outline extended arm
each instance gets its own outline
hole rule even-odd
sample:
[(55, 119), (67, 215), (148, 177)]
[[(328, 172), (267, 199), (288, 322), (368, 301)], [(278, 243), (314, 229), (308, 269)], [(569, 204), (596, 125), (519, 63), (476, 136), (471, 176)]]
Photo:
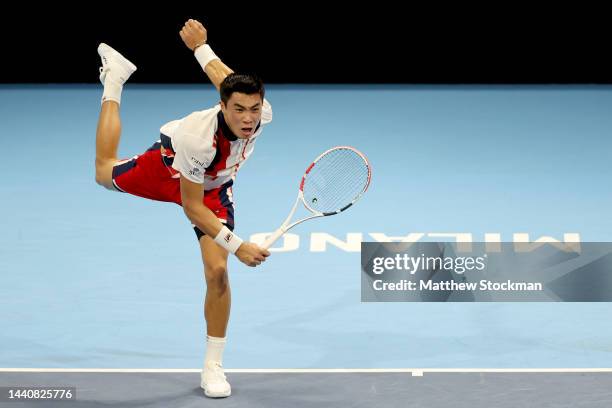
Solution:
[(179, 33), (183, 41), (188, 48), (194, 52), (203, 69), (215, 87), (219, 90), (221, 82), (233, 71), (222, 62), (212, 51), (206, 44), (207, 40), (207, 32), (204, 26), (197, 20), (189, 19)]
[[(203, 202), (203, 196), (204, 192), (202, 184), (194, 183), (181, 175), (180, 182), (181, 197), (183, 209), (188, 219), (206, 234), (219, 243), (217, 237), (224, 227), (214, 214)], [(239, 260), (249, 266), (256, 266), (263, 262), (270, 252), (250, 242), (242, 242), (234, 253), (239, 259)], [(240, 239), (232, 234), (233, 239)]]

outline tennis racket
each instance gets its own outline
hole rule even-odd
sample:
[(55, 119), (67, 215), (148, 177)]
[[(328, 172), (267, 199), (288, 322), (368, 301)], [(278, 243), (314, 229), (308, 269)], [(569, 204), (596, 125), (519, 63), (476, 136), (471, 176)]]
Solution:
[[(265, 240), (261, 247), (267, 249), (271, 246), (286, 232), (297, 225), (308, 220), (337, 214), (351, 207), (365, 192), (370, 184), (371, 176), (371, 167), (366, 157), (360, 151), (348, 146), (339, 146), (327, 150), (314, 160), (306, 170), (301, 180), (297, 197), (294, 205), (288, 216), (280, 227)], [(291, 223), (292, 218), (300, 202), (300, 200), (312, 215)]]

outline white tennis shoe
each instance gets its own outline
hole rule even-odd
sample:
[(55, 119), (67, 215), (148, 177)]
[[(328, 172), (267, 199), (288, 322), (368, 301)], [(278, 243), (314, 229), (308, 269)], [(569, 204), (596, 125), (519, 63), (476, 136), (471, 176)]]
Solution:
[(100, 55), (102, 62), (102, 67), (100, 67), (100, 81), (104, 84), (107, 75), (111, 77), (113, 81), (120, 85), (123, 85), (137, 68), (136, 66), (111, 47), (104, 43), (100, 43), (98, 47), (98, 54)]
[(212, 398), (221, 398), (231, 396), (231, 387), (227, 380), (222, 367), (218, 362), (209, 361), (204, 367), (201, 374), (201, 388), (203, 389), (206, 396)]

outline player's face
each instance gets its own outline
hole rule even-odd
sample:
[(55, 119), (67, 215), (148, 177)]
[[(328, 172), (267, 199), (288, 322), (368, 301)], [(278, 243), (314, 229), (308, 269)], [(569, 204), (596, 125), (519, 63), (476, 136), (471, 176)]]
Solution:
[(238, 138), (247, 139), (253, 135), (261, 119), (262, 99), (259, 94), (252, 94), (248, 95), (243, 93), (233, 92), (226, 105), (221, 101), (221, 105), (225, 120), (231, 130)]

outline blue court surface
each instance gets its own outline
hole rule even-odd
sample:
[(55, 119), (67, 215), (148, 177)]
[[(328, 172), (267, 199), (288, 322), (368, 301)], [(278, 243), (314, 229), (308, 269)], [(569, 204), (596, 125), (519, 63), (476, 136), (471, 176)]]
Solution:
[[(362, 200), (345, 213), (300, 225), (283, 252), (275, 252), (263, 266), (249, 269), (232, 257), (229, 268), (233, 300), (224, 365), (230, 369), (509, 368), (612, 368), (612, 306), (605, 303), (361, 303), (359, 242), (423, 232), (423, 240), (445, 240), (436, 234), (465, 233), (482, 242), (485, 233), (500, 233), (503, 241), (512, 241), (514, 233), (529, 233), (532, 240), (546, 235), (561, 240), (564, 233), (577, 233), (585, 241), (612, 241), (612, 165), (612, 86), (309, 86), (269, 85), (266, 94), (274, 109), (274, 119), (259, 139), (254, 154), (235, 180), (236, 232), (244, 238), (276, 229), (291, 209), (301, 175), (316, 155), (334, 145), (352, 145), (365, 153), (373, 165), (372, 185)], [(180, 207), (105, 190), (94, 182), (95, 132), (102, 88), (96, 85), (0, 86), (2, 165), (0, 252), (0, 368), (71, 368), (199, 369), (204, 352), (203, 269), (195, 234)], [(127, 85), (123, 93), (121, 157), (142, 154), (158, 137), (160, 125), (217, 103), (218, 97), (212, 86)]]

